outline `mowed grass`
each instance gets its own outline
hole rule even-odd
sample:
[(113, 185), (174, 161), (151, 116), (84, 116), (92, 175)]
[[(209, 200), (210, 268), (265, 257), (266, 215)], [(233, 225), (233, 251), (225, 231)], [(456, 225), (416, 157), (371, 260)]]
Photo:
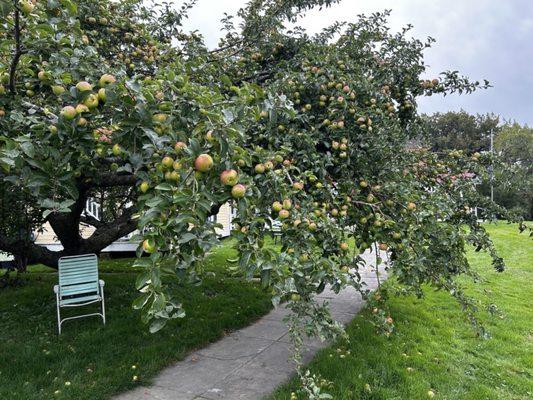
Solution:
[[(133, 259), (101, 260), (100, 275), (105, 282), (107, 325), (103, 325), (99, 316), (64, 322), (62, 336), (57, 336), (56, 302), (52, 287), (57, 281), (57, 274), (42, 266), (31, 267), (24, 286), (0, 290), (0, 399), (19, 400), (44, 399), (108, 399), (114, 394), (148, 383), (153, 376), (164, 367), (181, 359), (188, 353), (220, 338), (228, 332), (247, 325), (271, 309), (270, 298), (258, 285), (246, 282), (231, 275), (227, 269), (232, 265), (227, 261), (237, 256), (227, 242), (207, 258), (205, 268), (216, 276), (206, 278), (201, 286), (173, 286), (177, 297), (181, 300), (188, 314), (184, 319), (174, 320), (163, 330), (155, 334), (150, 334), (147, 327), (140, 322), (140, 314), (130, 307), (137, 294), (134, 288), (136, 273), (132, 268)], [(87, 307), (74, 309), (74, 313), (86, 313), (99, 307)], [(64, 315), (73, 313), (63, 309)], [(132, 380), (135, 375), (139, 381)]]
[[(469, 294), (486, 303), (495, 303), (502, 314), (494, 317), (483, 311), (478, 314), (493, 338), (486, 340), (476, 337), (474, 329), (465, 319), (458, 304), (447, 293), (428, 291), (426, 299), (418, 300), (412, 297), (395, 298), (390, 301), (391, 312), (398, 330), (391, 338), (375, 335), (373, 326), (369, 322), (367, 309), (348, 326), (350, 343), (339, 342), (320, 352), (310, 364), (311, 371), (334, 383), (328, 391), (336, 399), (344, 400), (361, 399), (389, 400), (398, 399), (429, 399), (434, 392), (433, 399), (466, 400), (533, 399), (533, 240), (526, 234), (518, 234), (517, 225), (498, 224), (486, 225), (509, 268), (502, 274), (492, 270), (488, 255), (469, 252), (469, 260), (485, 280), (479, 285), (465, 282)], [(281, 387), (271, 399), (290, 399), (290, 392), (297, 390), (298, 382), (294, 379), (285, 386)]]

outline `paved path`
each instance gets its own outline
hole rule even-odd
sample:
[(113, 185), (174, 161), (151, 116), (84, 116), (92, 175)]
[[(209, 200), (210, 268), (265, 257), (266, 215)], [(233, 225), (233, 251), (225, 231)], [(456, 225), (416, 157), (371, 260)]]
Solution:
[[(176, 364), (165, 369), (155, 378), (151, 387), (141, 387), (114, 398), (118, 400), (191, 400), (196, 399), (258, 400), (271, 393), (294, 373), (294, 365), (289, 361), (291, 353), (287, 327), (282, 319), (290, 312), (282, 306), (272, 311), (250, 326), (235, 332), (208, 347), (195, 352)], [(363, 308), (363, 302), (359, 293), (350, 288), (345, 290), (338, 295), (327, 289), (317, 297), (330, 303), (332, 315), (338, 322), (347, 323)], [(369, 289), (375, 289), (377, 285), (372, 254), (364, 254), (369, 266), (360, 272)], [(307, 341), (304, 361), (309, 362), (318, 350), (329, 345), (315, 339)]]

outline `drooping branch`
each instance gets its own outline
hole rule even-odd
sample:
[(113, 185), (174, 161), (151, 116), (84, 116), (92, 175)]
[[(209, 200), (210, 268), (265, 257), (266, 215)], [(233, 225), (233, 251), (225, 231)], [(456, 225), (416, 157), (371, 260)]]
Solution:
[(104, 173), (99, 175), (95, 181), (86, 183), (90, 186), (91, 185), (95, 187), (104, 188), (124, 186), (132, 186), (136, 184), (137, 179), (134, 175), (130, 174), (120, 174), (114, 172)]
[(16, 71), (21, 55), (22, 57), (23, 52), (21, 40), (21, 31), (20, 14), (20, 10), (18, 7), (18, 0), (14, 0), (15, 11), (14, 12), (14, 33), (15, 47), (13, 56), (10, 67), (9, 74), (9, 90), (12, 95), (16, 95)]

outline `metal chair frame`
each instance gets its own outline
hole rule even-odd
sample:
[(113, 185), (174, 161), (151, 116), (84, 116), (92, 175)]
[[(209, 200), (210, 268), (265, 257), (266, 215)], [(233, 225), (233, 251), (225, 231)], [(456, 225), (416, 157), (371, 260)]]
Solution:
[[(92, 316), (100, 316), (105, 326), (106, 322), (104, 288), (105, 282), (98, 278), (98, 260), (96, 254), (85, 254), (85, 255), (61, 257), (58, 264), (59, 284), (54, 286), (53, 289), (56, 295), (58, 328), (58, 334), (61, 334), (62, 323), (66, 321), (81, 318)], [(101, 312), (86, 314), (65, 318), (61, 318), (60, 308), (77, 307), (93, 304), (101, 301)], [(79, 296), (80, 301), (76, 301), (77, 297), (72, 296)], [(75, 270), (79, 264), (79, 271)]]

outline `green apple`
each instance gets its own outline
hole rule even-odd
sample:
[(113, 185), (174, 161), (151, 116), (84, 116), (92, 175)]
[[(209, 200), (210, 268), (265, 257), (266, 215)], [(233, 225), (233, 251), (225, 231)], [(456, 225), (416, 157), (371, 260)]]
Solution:
[(146, 193), (149, 190), (150, 186), (148, 182), (142, 182), (140, 186), (140, 190), (142, 193)]
[(102, 88), (98, 90), (97, 95), (99, 101), (105, 102), (107, 98), (106, 95), (106, 89)]
[(122, 150), (120, 145), (118, 144), (114, 144), (114, 146), (112, 148), (112, 152), (115, 156), (119, 156), (121, 154)]
[(152, 239), (147, 239), (143, 241), (142, 246), (143, 250), (147, 253), (150, 254), (155, 252), (156, 248), (156, 244), (154, 240)]
[(76, 84), (76, 87), (80, 92), (91, 91), (92, 89), (93, 88), (91, 84), (85, 81), (81, 81)]
[(291, 213), (287, 210), (283, 209), (280, 211), (279, 211), (278, 215), (280, 219), (285, 219), (289, 218), (290, 214)]
[(72, 120), (76, 117), (77, 113), (77, 110), (72, 106), (64, 106), (59, 114), (66, 120)]
[(170, 180), (174, 182), (178, 182), (180, 180), (180, 176), (179, 172), (175, 171), (170, 172)]
[(172, 157), (166, 156), (162, 159), (162, 164), (165, 168), (170, 169), (172, 169), (173, 168), (174, 160)]
[(24, 14), (30, 14), (33, 10), (35, 6), (31, 1), (27, 0), (22, 0), (19, 2), (19, 6), (21, 10), (22, 10)]
[(175, 144), (174, 149), (177, 154), (178, 154), (182, 152), (187, 146), (184, 142), (180, 141), (179, 141)]
[(49, 74), (46, 72), (42, 70), (38, 72), (38, 78), (40, 81), (44, 81), (48, 79), (49, 78)]
[(84, 100), (83, 104), (84, 104), (91, 110), (96, 108), (99, 104), (98, 96), (95, 94), (91, 94)]
[(54, 86), (51, 86), (52, 91), (54, 94), (59, 96), (60, 95), (65, 92), (65, 88), (62, 86), (56, 85), (52, 85)]
[(102, 87), (104, 87), (108, 85), (116, 82), (116, 78), (112, 75), (110, 74), (103, 74), (99, 80), (99, 85)]
[(283, 208), (283, 204), (278, 201), (277, 201), (272, 204), (272, 209), (274, 212), (278, 212), (282, 210)]
[(220, 180), (223, 185), (230, 186), (234, 186), (238, 183), (239, 177), (237, 171), (233, 169), (229, 170), (225, 170), (221, 173), (220, 178)]
[(167, 120), (168, 116), (167, 114), (162, 113), (158, 113), (153, 115), (152, 119), (154, 123), (163, 123)]
[(236, 185), (232, 187), (231, 193), (232, 197), (238, 199), (238, 198), (242, 198), (245, 196), (246, 190), (246, 186), (245, 186), (241, 184), (236, 184)]
[(78, 104), (75, 109), (78, 114), (84, 113), (85, 112), (89, 112), (89, 108), (84, 104)]
[(207, 172), (212, 169), (213, 165), (213, 160), (211, 156), (207, 154), (200, 154), (195, 160), (194, 165), (196, 170), (200, 172)]

